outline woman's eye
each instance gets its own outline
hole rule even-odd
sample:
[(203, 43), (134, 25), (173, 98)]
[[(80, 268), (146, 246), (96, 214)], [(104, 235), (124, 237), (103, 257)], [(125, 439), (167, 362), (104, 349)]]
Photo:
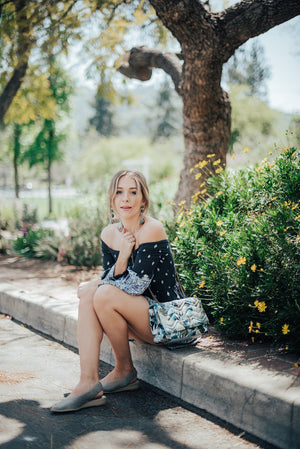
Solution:
[(136, 195), (137, 192), (136, 191), (132, 191), (132, 194), (135, 195)]
[(122, 192), (118, 190), (117, 192), (116, 190), (116, 195), (118, 195), (122, 193)]

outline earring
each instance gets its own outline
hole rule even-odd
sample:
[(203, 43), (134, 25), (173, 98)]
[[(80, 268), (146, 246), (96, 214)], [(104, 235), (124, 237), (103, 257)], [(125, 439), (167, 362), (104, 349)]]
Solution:
[(123, 230), (123, 225), (121, 221), (118, 223), (118, 228), (119, 232), (122, 232)]
[(110, 209), (111, 214), (110, 219), (110, 223), (113, 223), (114, 217), (115, 219), (113, 208)]
[(145, 206), (143, 204), (141, 207), (141, 218), (140, 223), (142, 226), (145, 222), (145, 218), (144, 220), (143, 214), (145, 210)]

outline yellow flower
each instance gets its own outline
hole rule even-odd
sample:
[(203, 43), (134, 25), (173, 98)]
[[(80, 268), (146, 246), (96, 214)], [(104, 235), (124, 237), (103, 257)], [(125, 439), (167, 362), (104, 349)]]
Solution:
[(294, 210), (298, 207), (299, 203), (298, 203), (294, 204), (294, 206), (292, 208), (292, 210)]
[(195, 203), (197, 201), (200, 194), (200, 191), (199, 191), (195, 193), (192, 197), (193, 202)]
[(199, 284), (199, 288), (203, 288), (205, 284), (205, 281), (203, 281)]
[(209, 162), (205, 160), (203, 161), (198, 162), (195, 166), (197, 168), (204, 168), (208, 163)]
[(215, 156), (215, 154), (211, 154), (207, 155), (207, 158), (211, 158)]
[(258, 322), (257, 321), (256, 326), (259, 330), (261, 327), (260, 323)]
[(221, 159), (219, 159), (215, 161), (214, 160), (213, 165), (219, 165), (221, 163)]
[(243, 149), (242, 152), (245, 153), (249, 152), (250, 150), (251, 149), (247, 147)]
[(273, 201), (277, 199), (276, 195), (275, 197), (273, 197), (269, 200), (272, 201)]
[(203, 191), (202, 189), (200, 193), (203, 195), (205, 192), (206, 194), (207, 189), (203, 189)]
[(288, 324), (284, 324), (282, 327), (282, 333), (285, 335), (289, 333), (290, 332), (289, 327), (289, 325)]
[[(226, 232), (226, 230), (225, 230), (221, 232), (220, 231), (220, 236), (223, 236)], [(227, 257), (225, 256), (227, 255), (223, 256), (223, 257)]]
[(255, 340), (254, 337), (251, 337), (252, 344), (253, 343), (254, 343)]
[(240, 257), (237, 262), (237, 264), (238, 266), (243, 265), (247, 264), (246, 263), (246, 257)]
[(223, 323), (224, 319), (222, 316), (220, 319), (221, 323)]
[(191, 173), (194, 171), (194, 167), (193, 166), (190, 170), (190, 174)]
[(199, 173), (195, 175), (195, 180), (199, 180), (202, 175), (202, 173)]
[(249, 333), (251, 333), (253, 328), (253, 323), (251, 320), (250, 325), (248, 328), (249, 330)]
[(223, 220), (222, 222), (221, 220), (216, 223), (217, 226), (221, 226), (223, 224)]
[(251, 266), (251, 270), (254, 272), (255, 272), (257, 268), (256, 264), (254, 264)]
[(223, 168), (219, 167), (219, 168), (215, 170), (215, 173), (219, 174), (222, 170), (223, 172)]
[(218, 197), (224, 193), (221, 191), (220, 191), (216, 193), (217, 198)]
[(197, 255), (198, 258), (201, 254), (200, 250)]
[(263, 159), (261, 163), (265, 163), (269, 160), (268, 159), (267, 157)]
[(264, 167), (257, 167), (256, 170), (256, 172), (260, 172), (263, 168)]
[(259, 302), (257, 299), (254, 303), (254, 304), (257, 308), (259, 312), (265, 312), (265, 311), (267, 307), (264, 301), (263, 302)]
[[(293, 365), (297, 368), (299, 367), (299, 363), (297, 362)], [(288, 350), (288, 347), (287, 348)]]

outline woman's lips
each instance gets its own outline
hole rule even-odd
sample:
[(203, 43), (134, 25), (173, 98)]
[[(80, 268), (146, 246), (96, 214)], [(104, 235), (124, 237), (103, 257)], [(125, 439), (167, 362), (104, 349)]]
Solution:
[(132, 208), (128, 206), (124, 206), (120, 208), (123, 210), (129, 210)]

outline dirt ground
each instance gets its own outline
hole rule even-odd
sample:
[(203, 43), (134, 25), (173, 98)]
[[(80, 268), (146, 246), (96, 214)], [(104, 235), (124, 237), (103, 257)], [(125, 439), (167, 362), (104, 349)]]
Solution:
[(0, 255), (0, 267), (19, 269), (22, 271), (22, 277), (26, 279), (26, 272), (30, 278), (33, 271), (37, 278), (62, 278), (69, 285), (77, 288), (80, 282), (85, 282), (94, 278), (101, 276), (102, 271), (102, 267), (93, 268), (79, 267), (55, 262), (57, 261), (42, 260), (44, 259), (25, 258), (20, 256)]

